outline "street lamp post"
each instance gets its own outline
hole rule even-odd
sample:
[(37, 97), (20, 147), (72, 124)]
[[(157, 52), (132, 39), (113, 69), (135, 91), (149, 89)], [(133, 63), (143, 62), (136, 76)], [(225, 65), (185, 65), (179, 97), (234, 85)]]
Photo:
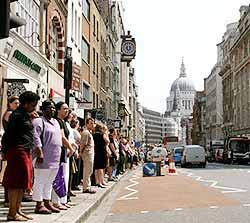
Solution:
[(72, 86), (72, 49), (71, 47), (67, 47), (66, 50), (64, 65), (64, 79), (65, 97), (65, 103), (69, 105), (70, 91), (70, 90)]

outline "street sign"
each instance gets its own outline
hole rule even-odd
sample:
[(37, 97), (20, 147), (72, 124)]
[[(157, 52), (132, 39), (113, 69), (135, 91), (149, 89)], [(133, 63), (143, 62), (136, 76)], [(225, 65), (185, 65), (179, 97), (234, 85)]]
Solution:
[(91, 110), (93, 107), (93, 106), (92, 102), (77, 102), (78, 106), (78, 110), (79, 109)]
[(154, 163), (145, 163), (143, 167), (143, 176), (145, 177), (149, 177), (156, 176), (156, 164)]

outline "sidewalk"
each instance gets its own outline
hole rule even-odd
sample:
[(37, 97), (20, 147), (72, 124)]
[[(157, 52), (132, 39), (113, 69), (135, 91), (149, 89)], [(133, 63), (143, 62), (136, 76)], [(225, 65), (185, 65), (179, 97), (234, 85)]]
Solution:
[[(23, 212), (28, 214), (35, 219), (27, 222), (40, 223), (49, 223), (53, 222), (66, 223), (78, 223), (83, 222), (87, 219), (91, 212), (95, 210), (108, 193), (112, 191), (117, 182), (109, 182), (109, 187), (104, 189), (102, 188), (93, 187), (93, 189), (97, 190), (97, 194), (84, 194), (80, 191), (73, 191), (77, 196), (71, 198), (72, 202), (72, 207), (66, 211), (62, 211), (59, 213), (54, 213), (50, 215), (38, 215), (34, 213), (35, 202), (22, 202), (22, 208)], [(5, 208), (3, 204), (4, 194), (2, 185), (0, 188), (0, 222), (6, 222), (6, 219), (8, 208)], [(127, 171), (121, 178), (127, 175), (131, 171)]]

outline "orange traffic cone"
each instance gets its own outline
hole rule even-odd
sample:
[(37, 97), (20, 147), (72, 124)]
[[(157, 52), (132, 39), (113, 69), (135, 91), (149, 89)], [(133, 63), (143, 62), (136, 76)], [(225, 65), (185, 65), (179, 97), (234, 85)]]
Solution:
[(176, 169), (175, 165), (175, 161), (172, 159), (170, 159), (169, 162), (168, 175), (178, 175)]

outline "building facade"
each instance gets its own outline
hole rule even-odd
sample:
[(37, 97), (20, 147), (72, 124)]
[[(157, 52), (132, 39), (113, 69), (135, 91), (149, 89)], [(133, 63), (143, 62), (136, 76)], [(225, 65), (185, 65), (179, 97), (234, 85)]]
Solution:
[(136, 144), (141, 145), (144, 143), (145, 143), (145, 119), (144, 119), (142, 107), (138, 101), (137, 104), (136, 110), (135, 127), (135, 134), (134, 139)]
[(193, 108), (193, 113), (196, 115), (193, 115), (192, 126), (192, 143), (198, 145), (206, 146), (207, 139), (206, 128), (206, 96), (205, 91), (197, 91), (196, 93), (195, 100)]
[(45, 28), (45, 32), (43, 32), (43, 36), (40, 40), (40, 45), (44, 46), (47, 59), (51, 62), (50, 63), (48, 74), (48, 86), (51, 98), (55, 100), (60, 100), (64, 99), (65, 95), (64, 84), (64, 64), (65, 52), (67, 40), (67, 17), (68, 11), (64, 1), (60, 0), (56, 1), (50, 1), (47, 7), (43, 8), (43, 7), (39, 8), (42, 15), (41, 18), (46, 17), (45, 24), (41, 29)]
[(222, 83), (222, 79), (220, 75), (219, 74), (221, 70), (222, 56), (222, 49), (221, 44), (218, 44), (217, 47), (217, 62), (213, 68), (210, 75), (206, 78), (205, 77), (204, 82), (206, 101), (206, 144), (208, 144), (214, 140), (223, 140), (222, 123), (223, 125), (223, 102)]
[(183, 60), (182, 62), (179, 77), (172, 83), (169, 97), (167, 97), (166, 104), (166, 113), (170, 113), (176, 108), (181, 112), (182, 116), (188, 117), (192, 114), (194, 101), (195, 91), (194, 85), (190, 79), (188, 78), (185, 70), (185, 66)]
[(158, 112), (143, 107), (143, 117), (145, 121), (145, 142), (147, 145), (150, 144), (152, 145), (157, 144), (161, 144), (163, 139), (162, 134), (162, 114)]
[(186, 144), (186, 143), (190, 144), (191, 140), (190, 127), (191, 125), (190, 120), (192, 120), (193, 106), (194, 105), (195, 89), (194, 85), (191, 80), (187, 76), (185, 66), (183, 60), (182, 61), (179, 78), (178, 78), (172, 83), (169, 97), (167, 97), (166, 104), (166, 111), (164, 116), (168, 118), (172, 118), (176, 123), (177, 128), (177, 132), (179, 140), (182, 144)]
[[(33, 0), (31, 1), (26, 0), (24, 1), (19, 1), (11, 4), (12, 12), (17, 13), (26, 20), (26, 25), (16, 29), (12, 29), (10, 32), (10, 37), (5, 39), (0, 39), (0, 74), (1, 90), (0, 94), (1, 116), (3, 113), (7, 104), (7, 98), (12, 95), (16, 95), (18, 96), (26, 90), (30, 90), (39, 94), (42, 100), (47, 99), (51, 85), (48, 82), (51, 66), (51, 61), (46, 57), (49, 49), (47, 43), (44, 38), (43, 33), (45, 33), (45, 26), (41, 25), (47, 23), (46, 17), (41, 17), (41, 15), (52, 6), (46, 5), (42, 2)], [(57, 75), (61, 72), (57, 71)], [(60, 66), (58, 60), (58, 66)], [(44, 39), (44, 41), (40, 40)]]
[(227, 26), (227, 30), (223, 37), (223, 43), (222, 45), (224, 53), (223, 56), (223, 65), (222, 70), (219, 74), (222, 76), (223, 88), (223, 110), (224, 116), (223, 129), (224, 137), (236, 135), (249, 135), (250, 133), (249, 129), (250, 125), (248, 114), (250, 109), (249, 98), (250, 93), (249, 82), (250, 82), (249, 75), (250, 70), (249, 67), (249, 58), (250, 53), (249, 49), (250, 43), (249, 39), (250, 29), (248, 25), (250, 16), (249, 6), (242, 6), (240, 9), (240, 19), (238, 23), (231, 24)]

